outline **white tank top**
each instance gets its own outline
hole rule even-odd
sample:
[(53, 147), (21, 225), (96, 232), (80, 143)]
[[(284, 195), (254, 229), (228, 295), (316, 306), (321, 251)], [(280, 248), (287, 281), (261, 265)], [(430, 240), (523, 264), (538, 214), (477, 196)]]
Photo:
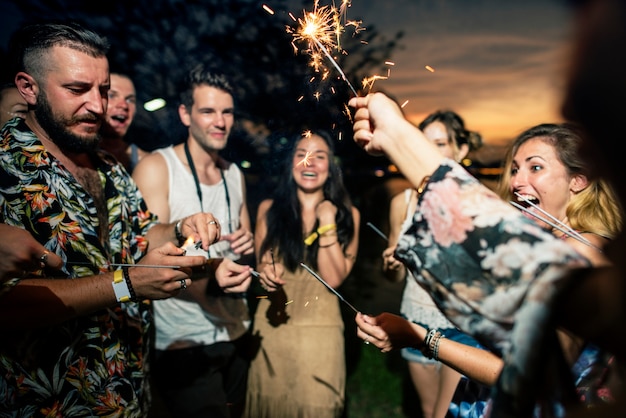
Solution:
[[(181, 292), (178, 297), (154, 301), (154, 308), (156, 335), (156, 349), (164, 350), (174, 343), (183, 343), (188, 346), (199, 345), (209, 345), (216, 342), (233, 340), (243, 335), (250, 325), (249, 313), (245, 294), (225, 294), (221, 292), (211, 292), (198, 301), (191, 300), (188, 292)], [(164, 157), (168, 170), (170, 219), (174, 221), (201, 211), (194, 178), (174, 152), (173, 146), (155, 151)], [(221, 181), (214, 185), (201, 184), (203, 211), (212, 213), (220, 222), (224, 234), (228, 233), (227, 227), (228, 211), (224, 182)], [(223, 171), (230, 201), (230, 218), (238, 222), (241, 207), (243, 203), (242, 174), (236, 164), (230, 163), (228, 168)], [(212, 258), (218, 256), (236, 259), (235, 254), (230, 251), (230, 245), (226, 240), (210, 246), (209, 253)]]

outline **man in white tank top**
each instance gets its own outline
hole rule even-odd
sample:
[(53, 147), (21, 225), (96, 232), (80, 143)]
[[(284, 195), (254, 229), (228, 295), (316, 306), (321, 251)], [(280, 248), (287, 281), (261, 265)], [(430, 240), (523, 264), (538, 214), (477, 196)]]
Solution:
[[(234, 121), (234, 102), (231, 84), (224, 75), (211, 72), (199, 65), (189, 73), (185, 91), (181, 95), (179, 117), (190, 133), (183, 143), (158, 150), (142, 159), (133, 171), (133, 176), (151, 211), (157, 214), (161, 222), (184, 221), (185, 217), (199, 211), (210, 211), (219, 221), (221, 240), (208, 248), (207, 258), (219, 260), (226, 258), (244, 263), (253, 257), (253, 237), (245, 193), (245, 182), (239, 167), (219, 157), (219, 151), (225, 149)], [(154, 303), (157, 352), (153, 366), (155, 382), (160, 395), (174, 417), (240, 417), (245, 397), (248, 362), (247, 353), (250, 321), (244, 286), (237, 287), (238, 292), (220, 288), (213, 279), (196, 282), (183, 294), (164, 303)]]

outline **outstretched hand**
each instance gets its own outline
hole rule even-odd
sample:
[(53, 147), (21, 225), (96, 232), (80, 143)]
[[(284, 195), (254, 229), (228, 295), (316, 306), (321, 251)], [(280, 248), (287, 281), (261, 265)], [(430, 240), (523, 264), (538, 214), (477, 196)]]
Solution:
[(46, 250), (29, 232), (22, 228), (4, 224), (0, 224), (0, 236), (2, 236), (2, 242), (0, 246), (0, 279), (5, 280), (6, 278), (14, 276), (23, 277), (27, 275), (31, 272), (45, 268), (56, 270), (62, 267), (63, 262), (59, 256)]
[(351, 99), (348, 104), (356, 109), (354, 116), (354, 139), (356, 143), (363, 147), (365, 151), (373, 155), (380, 155), (386, 153), (386, 148), (385, 144), (392, 142), (397, 128), (403, 124), (407, 123), (400, 107), (391, 99), (383, 93), (373, 93), (363, 97), (356, 97)]
[(414, 347), (419, 348), (423, 343), (423, 338), (421, 338), (414, 327), (419, 327), (400, 316), (384, 312), (375, 317), (359, 313), (357, 314), (355, 320), (357, 324), (357, 336), (369, 344), (373, 344), (383, 352), (388, 352), (392, 350), (399, 349), (406, 347)]

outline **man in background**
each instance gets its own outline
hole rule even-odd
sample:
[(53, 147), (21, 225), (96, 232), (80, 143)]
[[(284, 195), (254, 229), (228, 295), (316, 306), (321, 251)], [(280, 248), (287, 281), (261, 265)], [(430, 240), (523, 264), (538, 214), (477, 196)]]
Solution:
[(126, 135), (133, 121), (136, 114), (137, 99), (135, 87), (133, 81), (126, 75), (119, 73), (112, 72), (110, 75), (110, 89), (108, 93), (108, 105), (105, 119), (100, 132), (102, 139), (101, 144), (101, 148), (115, 156), (118, 161), (122, 163), (128, 172), (132, 172), (133, 168), (145, 152), (135, 145), (127, 142)]
[[(224, 160), (218, 153), (226, 147), (234, 121), (235, 108), (233, 87), (225, 75), (210, 71), (199, 65), (189, 73), (181, 99), (179, 115), (184, 125), (188, 127), (188, 136), (183, 143), (158, 150), (143, 158), (132, 174), (149, 207), (164, 222), (182, 217), (199, 210), (210, 210), (217, 218), (221, 226), (221, 239), (203, 254), (212, 259), (228, 258), (242, 262), (241, 257), (253, 255), (253, 238), (246, 200), (244, 177), (236, 164)], [(153, 369), (156, 385), (164, 402), (175, 417), (195, 417), (232, 418), (240, 416), (243, 411), (248, 370), (247, 339), (250, 321), (245, 293), (224, 293), (210, 284), (204, 289), (197, 287), (182, 298), (174, 298), (167, 303), (155, 302), (156, 344), (157, 351)]]
[(0, 129), (8, 121), (16, 117), (24, 119), (28, 110), (28, 106), (26, 102), (19, 92), (14, 82), (11, 82), (0, 85)]

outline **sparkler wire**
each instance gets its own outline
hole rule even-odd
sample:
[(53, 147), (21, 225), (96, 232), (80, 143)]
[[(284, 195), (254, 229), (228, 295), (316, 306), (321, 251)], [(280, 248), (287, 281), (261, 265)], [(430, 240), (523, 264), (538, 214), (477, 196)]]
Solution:
[(599, 249), (590, 242), (576, 231), (552, 215), (538, 206), (528, 199), (517, 192), (514, 194), (528, 204), (552, 220), (552, 221), (568, 231), (569, 233), (562, 231), (572, 237), (577, 239), (581, 242), (589, 246)]
[(603, 251), (583, 237), (572, 232), (572, 231), (569, 227), (565, 228), (547, 219), (540, 215), (529, 210), (525, 207), (513, 201), (508, 202), (518, 209), (533, 216), (541, 221), (562, 232), (572, 238), (576, 239), (584, 244), (594, 248), (601, 252)]
[(328, 58), (333, 65), (341, 75), (341, 77), (346, 83), (354, 95), (356, 97), (360, 97), (352, 85), (339, 65), (335, 60), (330, 54), (326, 48), (315, 36), (311, 35), (311, 39), (313, 39), (317, 45)]
[(369, 227), (376, 233), (385, 240), (388, 240), (388, 237), (379, 229), (370, 222), (367, 222), (367, 226)]
[[(118, 263), (113, 263), (105, 265), (108, 267), (133, 267), (156, 268), (163, 268), (176, 269), (181, 268), (181, 266), (175, 265), (154, 265), (140, 264)], [(92, 263), (86, 262), (70, 262), (65, 263), (68, 264), (73, 265), (96, 266)]]
[(334, 289), (315, 272), (309, 267), (305, 264), (301, 262), (300, 265), (304, 268), (334, 294), (342, 301), (348, 306), (356, 313), (357, 313), (361, 312), (359, 311), (345, 299), (344, 300), (343, 296)]

